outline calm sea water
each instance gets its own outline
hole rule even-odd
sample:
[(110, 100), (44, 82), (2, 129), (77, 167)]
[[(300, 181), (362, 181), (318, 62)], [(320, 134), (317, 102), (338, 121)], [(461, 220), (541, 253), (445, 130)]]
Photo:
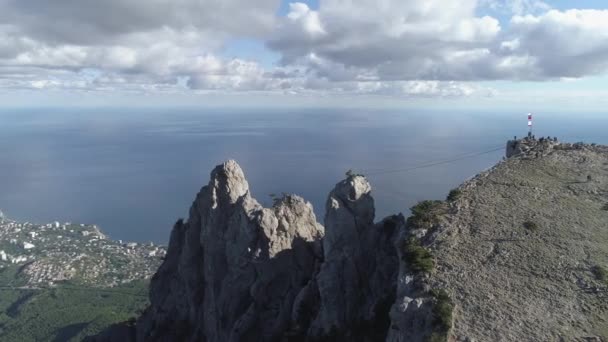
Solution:
[[(235, 158), (245, 171), (253, 195), (265, 205), (270, 205), (270, 193), (296, 193), (311, 201), (321, 223), (327, 194), (348, 169), (368, 174), (374, 190), (378, 218), (392, 213), (405, 212), (418, 200), (444, 198), (448, 190), (503, 158), (502, 150), (431, 167), (403, 172), (388, 172), (502, 147), (509, 138), (527, 133), (525, 113), (437, 112), (406, 110), (223, 110), (178, 108), (157, 110), (93, 109), (54, 109), (4, 110), (0, 112), (0, 208), (10, 218), (35, 222), (64, 221), (97, 224), (114, 239), (166, 243), (174, 220), (185, 216), (198, 190), (207, 182), (212, 168), (226, 159)], [(564, 113), (536, 115), (536, 135), (556, 135), (563, 140), (608, 143), (606, 131), (608, 121), (602, 114), (586, 115)]]

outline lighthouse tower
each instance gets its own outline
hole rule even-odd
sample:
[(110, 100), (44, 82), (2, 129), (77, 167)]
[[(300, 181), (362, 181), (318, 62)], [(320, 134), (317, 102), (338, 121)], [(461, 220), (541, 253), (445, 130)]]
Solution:
[(528, 126), (529, 130), (528, 133), (528, 137), (531, 138), (532, 136), (532, 130), (533, 124), (532, 117), (532, 113), (528, 113)]

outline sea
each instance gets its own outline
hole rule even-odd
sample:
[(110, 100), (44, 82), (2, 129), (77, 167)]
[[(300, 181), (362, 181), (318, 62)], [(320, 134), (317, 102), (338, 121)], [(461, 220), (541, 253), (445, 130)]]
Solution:
[[(328, 192), (350, 171), (367, 175), (372, 186), (377, 218), (397, 213), (406, 213), (416, 202), (427, 199), (443, 199), (451, 189), (502, 159), (507, 139), (527, 135), (527, 113), (519, 111), (466, 110), (292, 108), (288, 109), (166, 108), (29, 108), (31, 109), (0, 109), (0, 209), (10, 219), (40, 223), (56, 221), (95, 224), (113, 239), (166, 244), (173, 224), (178, 218), (185, 218), (196, 194), (208, 181), (212, 168), (228, 159), (236, 159), (245, 172), (253, 196), (266, 207), (272, 205), (271, 194), (294, 193), (313, 203), (318, 220), (322, 224)], [(534, 132), (536, 136), (557, 136), (560, 140), (572, 142), (582, 141), (608, 144), (608, 116), (602, 113), (534, 113)]]

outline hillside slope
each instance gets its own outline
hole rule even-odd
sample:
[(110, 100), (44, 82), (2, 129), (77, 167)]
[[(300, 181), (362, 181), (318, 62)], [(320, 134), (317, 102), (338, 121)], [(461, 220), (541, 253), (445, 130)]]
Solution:
[(94, 225), (55, 222), (44, 224), (16, 221), (6, 218), (0, 212), (0, 341), (80, 341), (88, 335), (95, 334), (111, 325), (137, 316), (148, 304), (146, 293), (149, 280), (161, 263), (165, 252), (165, 247), (148, 244), (126, 243), (109, 239)]
[(597, 269), (608, 265), (608, 149), (604, 147), (562, 144), (545, 150), (536, 147), (530, 152), (513, 157), (461, 186), (461, 195), (451, 206), (432, 245), (437, 263), (437, 270), (430, 281), (433, 287), (447, 288), (455, 303), (453, 335), (463, 340), (492, 341), (569, 341), (601, 336), (608, 339), (608, 300), (607, 283), (597, 278)]

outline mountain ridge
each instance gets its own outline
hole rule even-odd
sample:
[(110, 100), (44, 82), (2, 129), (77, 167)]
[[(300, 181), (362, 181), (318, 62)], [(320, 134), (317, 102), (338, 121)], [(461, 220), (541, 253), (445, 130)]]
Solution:
[[(173, 230), (166, 260), (151, 281), (150, 306), (133, 326), (122, 326), (125, 340), (152, 341), (186, 340), (227, 341), (388, 341), (585, 340), (606, 338), (606, 304), (602, 297), (607, 285), (594, 278), (592, 267), (604, 267), (608, 263), (606, 249), (596, 246), (597, 257), (575, 273), (594, 286), (597, 291), (580, 295), (567, 279), (548, 277), (547, 284), (535, 285), (543, 262), (556, 267), (548, 256), (534, 254), (538, 249), (551, 256), (559, 246), (562, 254), (569, 249), (569, 238), (543, 241), (540, 232), (552, 218), (540, 215), (548, 205), (540, 201), (539, 192), (561, 206), (580, 198), (597, 204), (595, 211), (584, 213), (591, 228), (584, 231), (563, 231), (586, 241), (591, 237), (607, 242), (605, 218), (596, 219), (601, 201), (608, 202), (605, 189), (608, 148), (594, 145), (559, 143), (553, 139), (525, 139), (507, 142), (506, 154), (510, 157), (451, 191), (448, 201), (425, 201), (411, 209), (413, 216), (393, 215), (374, 223), (375, 211), (371, 185), (363, 176), (350, 174), (330, 192), (326, 205), (325, 226), (317, 224), (311, 205), (293, 194), (275, 200), (273, 208), (262, 208), (249, 194), (247, 181), (237, 162), (229, 161), (215, 168), (208, 184), (198, 194), (187, 221), (178, 221)], [(583, 304), (571, 307), (571, 315), (555, 313), (552, 319), (533, 318), (534, 305), (544, 304), (545, 310), (569, 308), (559, 298), (553, 303), (554, 290), (564, 284)], [(529, 185), (530, 172), (563, 170), (567, 175), (550, 175), (554, 181)], [(515, 266), (524, 270), (509, 292), (499, 287), (515, 272)], [(103, 341), (116, 336), (116, 329), (110, 329), (90, 340)], [(537, 197), (523, 207), (511, 200)], [(525, 239), (519, 244), (507, 245), (503, 239)], [(581, 183), (565, 184), (575, 172)], [(515, 208), (526, 214), (521, 218)], [(560, 209), (567, 214), (569, 206)]]

